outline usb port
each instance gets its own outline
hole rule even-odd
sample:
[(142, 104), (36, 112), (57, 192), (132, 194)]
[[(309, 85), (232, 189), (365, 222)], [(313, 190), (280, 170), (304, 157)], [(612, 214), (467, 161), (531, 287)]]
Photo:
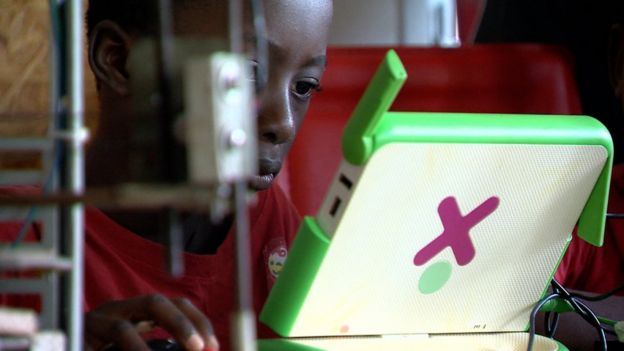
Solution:
[(350, 190), (353, 184), (351, 180), (343, 174), (340, 174), (339, 181), (341, 183), (348, 189)]
[(338, 196), (334, 200), (334, 201), (329, 212), (329, 213), (333, 218), (337, 212), (342, 201), (341, 200)]

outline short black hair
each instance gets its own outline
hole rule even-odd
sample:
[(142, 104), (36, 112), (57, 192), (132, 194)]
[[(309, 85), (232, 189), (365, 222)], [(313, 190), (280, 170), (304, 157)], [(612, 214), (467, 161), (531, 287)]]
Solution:
[[(110, 20), (116, 23), (130, 33), (139, 34), (145, 34), (154, 33), (156, 29), (156, 10), (157, 2), (153, 0), (90, 0), (86, 14), (86, 23), (87, 35), (90, 36), (95, 26), (100, 22), (106, 20)], [(172, 0), (174, 4), (181, 0)]]

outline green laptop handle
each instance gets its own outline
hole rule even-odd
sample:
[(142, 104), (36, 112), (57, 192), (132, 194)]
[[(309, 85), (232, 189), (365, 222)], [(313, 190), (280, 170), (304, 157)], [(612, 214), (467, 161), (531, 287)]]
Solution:
[(298, 258), (293, 260), (287, 260), (283, 270), (275, 283), (258, 318), (267, 325), (280, 336), (289, 336), (295, 322), (314, 281), (323, 260), (329, 248), (331, 242), (313, 217), (305, 216), (300, 226), (295, 241), (290, 249), (289, 256)]
[(407, 78), (407, 73), (397, 54), (394, 50), (389, 50), (373, 77), (351, 116), (344, 130), (342, 140), (343, 155), (346, 160), (355, 165), (361, 165), (365, 163), (374, 151), (372, 138), (378, 124), (389, 109)]
[(342, 139), (342, 147), (345, 160), (355, 165), (363, 165), (377, 149), (391, 142), (427, 142), (505, 144), (599, 145), (605, 148), (607, 160), (584, 208), (579, 218), (577, 235), (592, 245), (599, 246), (603, 245), (610, 182), (613, 159), (613, 143), (608, 129), (595, 118), (587, 116), (534, 115), (445, 113), (389, 112), (389, 109), (407, 78), (407, 73), (395, 50), (390, 50), (378, 68), (345, 128)]

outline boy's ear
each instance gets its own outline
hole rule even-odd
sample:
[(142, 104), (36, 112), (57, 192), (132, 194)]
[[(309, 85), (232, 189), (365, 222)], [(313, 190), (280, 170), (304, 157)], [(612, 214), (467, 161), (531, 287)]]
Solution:
[(616, 94), (620, 99), (624, 98), (624, 27), (618, 24), (613, 26), (610, 34), (608, 46), (609, 68), (609, 77)]
[(124, 96), (129, 94), (129, 77), (126, 67), (126, 63), (130, 47), (132, 44), (132, 39), (124, 29), (114, 22), (108, 20), (104, 20), (96, 25), (92, 30), (89, 40), (89, 63), (96, 78), (99, 89), (103, 83), (118, 94)]

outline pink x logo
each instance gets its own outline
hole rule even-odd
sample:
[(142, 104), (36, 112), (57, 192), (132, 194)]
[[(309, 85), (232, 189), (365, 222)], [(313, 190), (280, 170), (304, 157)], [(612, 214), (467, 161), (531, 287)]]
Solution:
[(415, 265), (419, 266), (426, 263), (447, 247), (451, 247), (457, 262), (461, 267), (471, 262), (475, 255), (475, 249), (469, 234), (471, 228), (481, 221), (495, 210), (499, 203), (499, 198), (494, 196), (488, 199), (465, 216), (461, 215), (459, 207), (454, 197), (448, 197), (442, 200), (438, 208), (438, 212), (444, 228), (444, 231), (416, 254), (413, 261)]

